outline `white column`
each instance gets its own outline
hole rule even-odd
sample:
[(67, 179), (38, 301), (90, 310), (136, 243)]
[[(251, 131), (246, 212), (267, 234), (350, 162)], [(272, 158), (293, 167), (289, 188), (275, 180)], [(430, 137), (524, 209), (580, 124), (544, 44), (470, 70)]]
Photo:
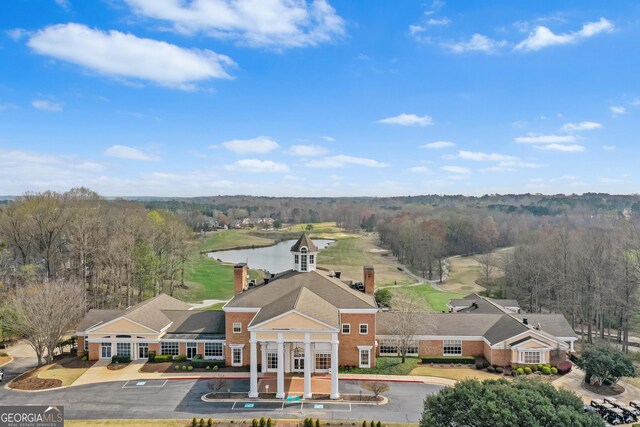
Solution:
[(330, 399), (339, 399), (340, 397), (338, 382), (338, 343), (337, 334), (333, 334), (331, 345), (332, 350), (331, 361), (331, 390)]
[(258, 398), (258, 384), (257, 361), (257, 343), (255, 337), (255, 333), (251, 331), (250, 344), (250, 387), (249, 398)]
[(261, 372), (263, 373), (267, 372), (267, 343), (262, 341), (261, 346)]
[(311, 382), (311, 372), (312, 368), (311, 363), (311, 349), (310, 334), (305, 332), (304, 349), (304, 393), (303, 397), (306, 399), (312, 397)]
[(284, 348), (283, 333), (278, 333), (277, 346), (278, 359), (277, 374), (277, 389), (276, 398), (285, 398), (284, 385)]

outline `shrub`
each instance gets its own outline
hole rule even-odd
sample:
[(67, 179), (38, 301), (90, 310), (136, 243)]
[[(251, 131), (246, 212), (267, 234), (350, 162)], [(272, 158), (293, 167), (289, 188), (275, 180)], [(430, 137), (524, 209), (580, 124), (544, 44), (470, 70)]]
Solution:
[(320, 427), (320, 421), (318, 417), (315, 422), (315, 427)]
[(203, 359), (203, 356), (201, 354), (197, 354), (191, 359), (194, 360), (199, 360)]
[(501, 367), (497, 367), (496, 368), (495, 367), (496, 373), (500, 374), (504, 373), (504, 369)]
[(206, 426), (205, 425), (205, 421), (202, 417), (199, 422), (199, 426), (202, 427)]
[(184, 370), (188, 369), (187, 368), (187, 366), (186, 365), (182, 365), (181, 369)]
[(175, 370), (179, 370), (180, 368), (180, 366), (178, 365), (176, 365), (174, 366)]
[(532, 372), (537, 372), (538, 370), (538, 366), (536, 365), (532, 365), (530, 368)]
[(153, 362), (159, 363), (162, 362), (166, 362), (174, 360), (172, 355), (156, 355), (154, 358)]
[(115, 355), (113, 356), (112, 357), (112, 363), (130, 363), (131, 361), (130, 357), (129, 356)]
[(525, 374), (528, 375), (532, 373), (532, 369), (528, 366), (523, 369)]
[(491, 365), (486, 368), (487, 372), (494, 373), (496, 372), (496, 369), (492, 366)]
[(153, 363), (154, 361), (155, 363), (156, 352), (154, 351), (149, 351), (148, 354), (148, 361)]
[(209, 370), (211, 369), (210, 366), (205, 366), (207, 367), (204, 369)]
[(551, 367), (550, 370), (551, 374), (556, 375), (558, 374), (558, 369), (554, 367)]
[[(82, 358), (83, 361), (88, 361), (88, 356), (86, 355), (85, 354)], [(3, 354), (0, 354), (1, 357)], [(5, 352), (4, 354), (6, 354)]]
[(511, 366), (510, 366), (512, 371), (513, 371), (517, 370), (518, 366), (517, 364), (511, 364)]
[(225, 362), (221, 361), (205, 360), (199, 359), (201, 360), (192, 360), (191, 365), (195, 368), (199, 368), (206, 369), (206, 367), (209, 367), (210, 369), (214, 369), (214, 367), (223, 366)]
[(216, 366), (213, 366), (212, 370), (215, 371), (217, 371), (219, 369), (219, 365), (214, 365)]
[(269, 417), (267, 420), (266, 427), (272, 427), (272, 419)]
[(211, 418), (210, 417), (207, 421), (207, 425), (208, 427), (212, 427), (213, 425), (213, 419)]
[[(252, 427), (258, 427), (258, 420), (255, 418), (253, 418), (252, 421)], [(306, 418), (305, 420), (305, 426), (306, 424)]]
[(524, 369), (520, 367), (516, 369), (517, 375), (523, 375), (524, 373)]
[(429, 364), (444, 364), (448, 363), (469, 364), (474, 364), (476, 358), (472, 356), (427, 356), (422, 358), (422, 363)]
[(539, 370), (541, 371), (544, 366), (543, 364), (538, 364), (537, 366), (538, 370)]
[(549, 375), (551, 372), (550, 368), (546, 366), (545, 365), (542, 369), (542, 373), (545, 375)]
[(570, 372), (572, 368), (573, 364), (569, 361), (564, 361), (559, 363), (557, 368), (559, 373), (562, 374), (566, 374)]
[(193, 366), (188, 366), (187, 370), (189, 371), (193, 371)]
[(367, 427), (367, 423), (368, 422), (364, 421), (363, 420), (362, 427)]
[(174, 360), (177, 362), (185, 362), (187, 359), (186, 355), (179, 355), (174, 358)]
[(198, 422), (196, 418), (197, 417), (193, 417), (192, 421), (191, 423), (192, 427), (196, 427)]
[(376, 427), (382, 427), (381, 421), (379, 420), (376, 425)]

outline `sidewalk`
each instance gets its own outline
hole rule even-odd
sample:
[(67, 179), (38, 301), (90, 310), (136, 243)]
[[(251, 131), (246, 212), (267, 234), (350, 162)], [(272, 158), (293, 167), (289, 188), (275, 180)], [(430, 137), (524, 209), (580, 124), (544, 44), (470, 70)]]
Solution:
[[(593, 399), (602, 399), (603, 396), (589, 391), (582, 387), (582, 382), (585, 376), (585, 372), (574, 366), (571, 372), (559, 378), (552, 383), (556, 388), (569, 390), (577, 394), (587, 405)], [(628, 404), (629, 400), (640, 400), (640, 389), (623, 381), (619, 381), (620, 385), (625, 388), (625, 392), (621, 393), (620, 395), (612, 396), (621, 401)]]

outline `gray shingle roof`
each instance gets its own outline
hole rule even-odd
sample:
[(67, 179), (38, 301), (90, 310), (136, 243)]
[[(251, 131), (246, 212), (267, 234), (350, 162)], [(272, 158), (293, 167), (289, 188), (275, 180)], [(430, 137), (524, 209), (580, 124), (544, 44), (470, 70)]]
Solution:
[(167, 334), (173, 333), (225, 334), (225, 316), (223, 311), (205, 310), (162, 310), (163, 314), (169, 318), (173, 322), (167, 330)]
[[(483, 299), (477, 299), (475, 300), (465, 300), (470, 301), (467, 308), (464, 308), (457, 311), (457, 313), (462, 313), (485, 314), (500, 314), (504, 311), (500, 308)], [(475, 306), (473, 305), (475, 302)]]
[(522, 321), (525, 317), (527, 319), (530, 326), (536, 327), (538, 323), (541, 325), (541, 330), (550, 334), (556, 337), (576, 337), (577, 335), (565, 317), (560, 314), (537, 314), (528, 313), (524, 314), (514, 314), (513, 316)]
[[(498, 314), (488, 314), (484, 315), (466, 314), (440, 313), (426, 313), (420, 312), (415, 314), (417, 327), (415, 335), (461, 336), (482, 336), (504, 315)], [(379, 335), (393, 335), (395, 327), (399, 322), (398, 318), (402, 315), (397, 312), (379, 312), (376, 317), (376, 333)]]
[(93, 309), (90, 309), (85, 316), (76, 327), (76, 331), (84, 331), (92, 326), (112, 320), (122, 315), (126, 311), (124, 310)]
[(227, 303), (225, 307), (263, 308), (284, 297), (291, 292), (302, 287), (306, 288), (329, 304), (339, 309), (364, 309), (377, 307), (373, 295), (369, 295), (351, 288), (338, 279), (330, 277), (327, 272), (317, 270), (309, 272), (296, 272), (291, 270), (274, 277), (268, 284), (255, 287), (236, 295), (232, 300)]
[(504, 315), (483, 335), (491, 344), (495, 344), (504, 340), (510, 338), (530, 329), (521, 322), (508, 315)]
[(317, 247), (306, 232), (302, 234), (302, 235), (291, 248), (291, 252), (299, 252), (301, 247), (306, 247), (309, 252), (319, 252)]

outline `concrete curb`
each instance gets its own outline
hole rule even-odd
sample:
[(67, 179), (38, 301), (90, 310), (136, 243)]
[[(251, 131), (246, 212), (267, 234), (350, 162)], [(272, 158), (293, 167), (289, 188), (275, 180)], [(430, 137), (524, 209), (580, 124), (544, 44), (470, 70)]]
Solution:
[[(302, 403), (306, 402), (313, 403), (332, 403), (347, 404), (375, 406), (385, 405), (389, 403), (389, 399), (385, 396), (380, 396), (384, 399), (379, 402), (373, 402), (351, 401), (339, 399), (335, 400), (323, 400), (303, 399), (296, 401), (288, 401), (291, 403)], [(242, 396), (237, 399), (209, 399), (206, 397), (208, 393), (201, 397), (202, 401), (211, 403), (220, 402), (224, 402), (228, 403), (240, 401), (262, 402), (269, 403), (287, 403), (286, 399), (265, 399), (242, 397)], [(241, 395), (246, 396), (246, 393), (238, 392), (236, 393)]]
[(9, 361), (6, 362), (2, 364), (0, 364), (0, 368), (1, 368), (13, 362), (14, 360), (14, 358), (10, 355), (8, 353)]

